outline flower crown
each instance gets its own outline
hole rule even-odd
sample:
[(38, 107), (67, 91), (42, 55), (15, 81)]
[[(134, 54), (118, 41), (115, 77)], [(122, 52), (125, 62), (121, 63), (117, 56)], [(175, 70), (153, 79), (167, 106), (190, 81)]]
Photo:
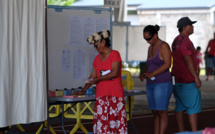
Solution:
[(101, 42), (102, 39), (105, 39), (110, 38), (111, 34), (109, 30), (105, 30), (98, 32), (91, 35), (87, 38), (88, 43), (90, 44), (94, 44), (96, 42)]

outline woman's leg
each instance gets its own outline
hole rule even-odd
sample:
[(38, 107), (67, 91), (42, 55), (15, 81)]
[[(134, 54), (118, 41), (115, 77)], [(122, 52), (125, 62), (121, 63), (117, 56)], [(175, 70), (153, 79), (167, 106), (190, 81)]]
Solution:
[(154, 110), (152, 110), (152, 112), (154, 116), (154, 134), (159, 134), (160, 123), (159, 125), (160, 122), (159, 121), (159, 116), (158, 111)]
[(168, 117), (167, 110), (160, 110), (162, 111), (158, 111), (159, 119), (160, 129), (159, 127), (160, 133), (158, 134), (166, 134), (167, 133), (168, 123)]
[(156, 111), (154, 115), (155, 116), (155, 120), (156, 122), (158, 117), (158, 122), (159, 123), (155, 122), (155, 126), (159, 128), (154, 128), (158, 130), (159, 134), (165, 134), (167, 132), (168, 122), (167, 112), (169, 103), (169, 100), (171, 96), (172, 92), (172, 86), (171, 82), (165, 82), (167, 83), (162, 83), (156, 84), (156, 86), (154, 88), (155, 107)]

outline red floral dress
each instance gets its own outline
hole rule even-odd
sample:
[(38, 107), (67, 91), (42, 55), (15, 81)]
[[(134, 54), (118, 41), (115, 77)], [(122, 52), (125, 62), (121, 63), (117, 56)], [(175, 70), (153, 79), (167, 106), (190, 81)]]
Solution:
[(96, 101), (94, 113), (93, 130), (93, 134), (127, 134), (127, 124), (126, 115), (124, 98), (122, 97), (107, 96), (104, 96), (96, 98)]

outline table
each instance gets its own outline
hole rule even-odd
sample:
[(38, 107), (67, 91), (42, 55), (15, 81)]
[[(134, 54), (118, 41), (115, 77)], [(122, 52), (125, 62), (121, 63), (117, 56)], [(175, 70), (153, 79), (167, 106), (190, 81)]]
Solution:
[[(64, 104), (69, 103), (75, 103), (84, 102), (95, 101), (96, 99), (95, 95), (86, 95), (86, 97), (71, 98), (57, 97), (49, 97), (49, 104), (52, 105), (61, 104), (62, 108), (62, 116), (61, 114), (62, 120), (62, 129), (64, 133), (65, 134), (66, 134), (66, 132), (64, 126)], [(134, 92), (128, 91), (130, 92), (125, 92), (125, 96), (129, 97), (128, 98), (129, 108), (128, 112), (129, 116), (129, 122), (131, 123), (131, 127), (135, 130), (136, 134), (138, 134), (138, 132), (135, 127), (135, 126), (132, 121), (131, 118), (131, 96), (139, 95), (143, 95), (147, 93), (144, 91), (132, 91)], [(80, 125), (81, 130), (82, 129), (85, 129), (83, 125), (81, 124), (76, 124), (76, 125)], [(75, 128), (77, 126), (73, 127)]]

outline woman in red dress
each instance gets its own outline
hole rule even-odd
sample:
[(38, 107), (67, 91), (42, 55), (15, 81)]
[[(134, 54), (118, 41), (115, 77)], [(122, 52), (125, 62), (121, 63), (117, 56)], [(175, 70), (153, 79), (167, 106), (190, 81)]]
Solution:
[(125, 106), (124, 97), (124, 93), (121, 78), (121, 72), (122, 62), (121, 57), (118, 51), (110, 49), (110, 37), (111, 35), (109, 30), (105, 30), (89, 36), (87, 40), (89, 44), (93, 44), (95, 48), (99, 54), (95, 58), (93, 64), (93, 69), (92, 73), (88, 79), (92, 79), (88, 84), (87, 82), (81, 92), (80, 91), (73, 94), (78, 95), (82, 95), (92, 84), (96, 84), (96, 100), (94, 113), (93, 130), (93, 134), (104, 134), (102, 133), (110, 134), (114, 133), (121, 134), (127, 134), (127, 126)]

